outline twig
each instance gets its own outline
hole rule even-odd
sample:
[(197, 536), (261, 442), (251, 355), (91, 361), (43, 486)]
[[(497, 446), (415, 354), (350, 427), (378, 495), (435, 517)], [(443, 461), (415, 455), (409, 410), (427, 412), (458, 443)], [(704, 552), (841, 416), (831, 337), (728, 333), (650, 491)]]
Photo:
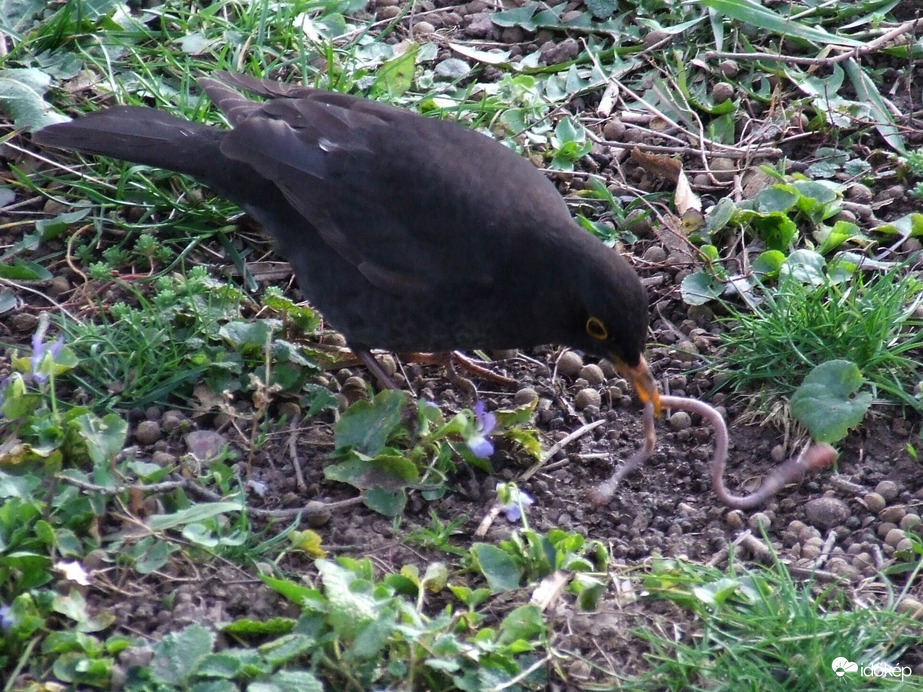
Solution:
[(524, 481), (529, 479), (551, 459), (556, 453), (575, 440), (607, 422), (603, 419), (589, 423), (579, 428), (556, 443), (543, 454), (541, 459), (519, 476), (519, 481)]
[[(189, 480), (169, 481), (147, 485), (141, 484), (124, 484), (110, 487), (98, 485), (62, 474), (55, 474), (55, 479), (83, 490), (109, 496), (113, 496), (135, 489), (150, 493), (163, 493), (178, 489), (183, 489), (207, 501), (222, 501), (223, 497)], [(283, 519), (291, 518), (300, 514), (307, 516), (321, 515), (354, 505), (361, 504), (363, 500), (361, 496), (340, 501), (327, 503), (313, 500), (303, 507), (297, 508), (270, 510), (251, 507), (246, 502), (241, 503), (241, 510), (255, 516)]]
[[(906, 33), (916, 34), (917, 26), (921, 23), (921, 19), (914, 19), (903, 23), (874, 40), (859, 46), (849, 49), (839, 55), (828, 58), (814, 58), (778, 55), (759, 53), (733, 53), (718, 51), (707, 51), (701, 56), (702, 60), (720, 59), (743, 60), (769, 60), (792, 64), (823, 65), (831, 65), (875, 51)], [(840, 48), (835, 46), (831, 48)]]

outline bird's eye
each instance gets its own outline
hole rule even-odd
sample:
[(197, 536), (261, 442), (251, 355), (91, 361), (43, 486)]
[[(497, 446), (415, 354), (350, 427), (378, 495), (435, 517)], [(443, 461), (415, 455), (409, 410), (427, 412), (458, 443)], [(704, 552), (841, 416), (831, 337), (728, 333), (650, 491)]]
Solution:
[(608, 338), (608, 331), (603, 323), (599, 318), (591, 316), (587, 321), (585, 327), (587, 334), (591, 337), (598, 340), (604, 340)]

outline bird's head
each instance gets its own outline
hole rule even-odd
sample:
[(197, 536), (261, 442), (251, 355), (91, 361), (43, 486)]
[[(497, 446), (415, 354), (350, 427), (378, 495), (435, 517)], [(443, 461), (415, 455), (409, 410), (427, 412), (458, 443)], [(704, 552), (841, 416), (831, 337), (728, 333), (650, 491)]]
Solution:
[(656, 416), (661, 414), (660, 395), (648, 364), (643, 354), (648, 329), (648, 300), (646, 290), (634, 270), (614, 252), (607, 258), (601, 272), (587, 271), (582, 287), (583, 320), (580, 326), (582, 345), (586, 350), (609, 358), (622, 376), (631, 382), (643, 404), (653, 403)]

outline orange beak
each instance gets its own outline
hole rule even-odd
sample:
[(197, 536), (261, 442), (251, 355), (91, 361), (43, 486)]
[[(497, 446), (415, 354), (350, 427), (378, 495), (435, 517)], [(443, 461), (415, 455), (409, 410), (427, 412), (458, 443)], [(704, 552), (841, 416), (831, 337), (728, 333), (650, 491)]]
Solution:
[(639, 398), (643, 404), (652, 403), (655, 415), (660, 417), (662, 410), (660, 395), (652, 374), (645, 359), (642, 355), (640, 361), (634, 368), (629, 366), (616, 356), (611, 356), (612, 360), (620, 374), (630, 380)]

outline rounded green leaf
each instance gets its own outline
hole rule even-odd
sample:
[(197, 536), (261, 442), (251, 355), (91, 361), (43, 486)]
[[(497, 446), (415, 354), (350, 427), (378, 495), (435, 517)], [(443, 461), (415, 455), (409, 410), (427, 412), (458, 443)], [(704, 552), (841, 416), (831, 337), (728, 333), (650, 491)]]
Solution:
[(871, 392), (859, 392), (864, 380), (859, 368), (852, 361), (834, 360), (820, 364), (811, 371), (791, 398), (791, 410), (796, 419), (808, 429), (814, 439), (820, 442), (832, 443), (845, 437), (850, 429), (860, 424), (872, 402)]

